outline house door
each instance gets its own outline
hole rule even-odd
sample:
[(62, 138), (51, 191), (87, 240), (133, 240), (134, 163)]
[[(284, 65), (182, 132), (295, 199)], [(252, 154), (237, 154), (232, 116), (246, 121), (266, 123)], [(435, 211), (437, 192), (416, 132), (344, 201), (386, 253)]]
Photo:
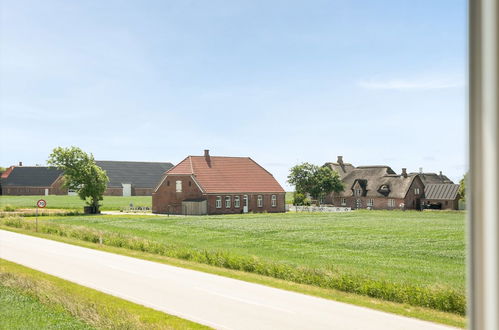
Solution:
[(248, 195), (244, 195), (243, 198), (243, 212), (246, 213), (248, 212), (248, 206), (249, 202)]

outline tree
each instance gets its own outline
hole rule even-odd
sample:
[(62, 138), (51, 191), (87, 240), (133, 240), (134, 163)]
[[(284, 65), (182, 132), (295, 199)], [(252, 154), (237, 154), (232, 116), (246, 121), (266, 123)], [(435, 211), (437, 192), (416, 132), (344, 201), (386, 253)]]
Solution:
[(109, 180), (105, 171), (96, 165), (93, 155), (86, 153), (78, 147), (71, 147), (67, 148), (57, 147), (52, 152), (49, 157), (48, 164), (56, 167), (64, 172), (64, 187), (76, 191), (79, 197), (92, 207), (92, 213), (98, 213), (100, 205), (99, 201), (103, 200), (103, 195), (107, 187)]
[(296, 192), (303, 194), (309, 194), (314, 199), (319, 200), (332, 192), (338, 192), (343, 191), (344, 187), (337, 172), (326, 166), (320, 167), (316, 165), (308, 163), (302, 163), (291, 168), (288, 178), (288, 183), (294, 185)]
[(459, 190), (460, 198), (462, 201), (466, 201), (466, 189), (467, 177), (468, 173), (465, 173), (462, 179), (460, 180), (459, 185), (460, 185)]

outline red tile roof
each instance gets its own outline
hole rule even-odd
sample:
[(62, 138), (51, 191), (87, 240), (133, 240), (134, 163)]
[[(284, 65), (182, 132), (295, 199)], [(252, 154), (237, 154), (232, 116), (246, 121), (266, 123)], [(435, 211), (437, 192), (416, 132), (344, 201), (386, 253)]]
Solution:
[(207, 163), (205, 156), (189, 156), (165, 173), (168, 175), (173, 174), (193, 174), (206, 193), (226, 193), (249, 192), (284, 192), (284, 190), (271, 174), (249, 157), (230, 157), (210, 156), (211, 165)]

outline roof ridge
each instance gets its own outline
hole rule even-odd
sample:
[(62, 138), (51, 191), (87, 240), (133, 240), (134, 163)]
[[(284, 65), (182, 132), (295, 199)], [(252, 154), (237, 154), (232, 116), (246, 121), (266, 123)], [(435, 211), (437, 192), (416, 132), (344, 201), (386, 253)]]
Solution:
[(170, 162), (161, 162), (157, 161), (151, 162), (153, 161), (134, 161), (116, 160), (94, 160), (97, 162), (117, 162), (134, 163), (147, 163), (164, 164), (173, 164)]
[(181, 161), (166, 171), (165, 173), (167, 173), (171, 171), (176, 168), (181, 164), (188, 158), (192, 156), (188, 156), (186, 157)]
[(191, 169), (191, 173), (194, 174), (194, 171), (192, 162), (192, 158), (193, 157), (189, 156), (190, 167)]

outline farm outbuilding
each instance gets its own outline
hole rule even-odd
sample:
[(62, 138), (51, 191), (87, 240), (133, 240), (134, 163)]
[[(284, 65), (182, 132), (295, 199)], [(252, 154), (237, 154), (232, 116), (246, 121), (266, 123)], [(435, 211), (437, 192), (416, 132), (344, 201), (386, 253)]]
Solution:
[(425, 198), (423, 199), (424, 207), (431, 209), (456, 210), (460, 209), (459, 208), (459, 201), (460, 197), (459, 192), (459, 184), (428, 184), (425, 188)]
[(232, 157), (210, 156), (209, 151), (205, 150), (204, 156), (189, 156), (166, 173), (152, 194), (152, 209), (154, 213), (189, 214), (195, 215), (202, 214), (228, 214), (254, 212), (285, 212), (285, 191), (270, 173), (249, 157)]
[[(96, 164), (104, 170), (109, 178), (109, 182), (104, 195), (109, 196), (150, 196), (153, 189), (162, 177), (163, 173), (173, 167), (173, 164), (166, 162), (146, 162), (124, 161), (96, 161)], [(54, 167), (40, 166), (23, 166), (21, 162), (18, 166), (10, 166), (2, 175), (1, 181), (2, 191), (3, 195), (61, 195), (74, 194), (63, 187), (64, 180), (62, 171)]]
[(66, 194), (68, 191), (62, 188), (61, 171), (54, 167), (36, 166), (11, 166), (4, 174), (1, 179), (2, 191), (2, 195), (57, 195)]
[(104, 170), (109, 178), (108, 186), (104, 195), (111, 196), (151, 196), (154, 188), (158, 183), (164, 172), (172, 168), (174, 164), (167, 162), (146, 162), (124, 161), (96, 161), (96, 164)]

